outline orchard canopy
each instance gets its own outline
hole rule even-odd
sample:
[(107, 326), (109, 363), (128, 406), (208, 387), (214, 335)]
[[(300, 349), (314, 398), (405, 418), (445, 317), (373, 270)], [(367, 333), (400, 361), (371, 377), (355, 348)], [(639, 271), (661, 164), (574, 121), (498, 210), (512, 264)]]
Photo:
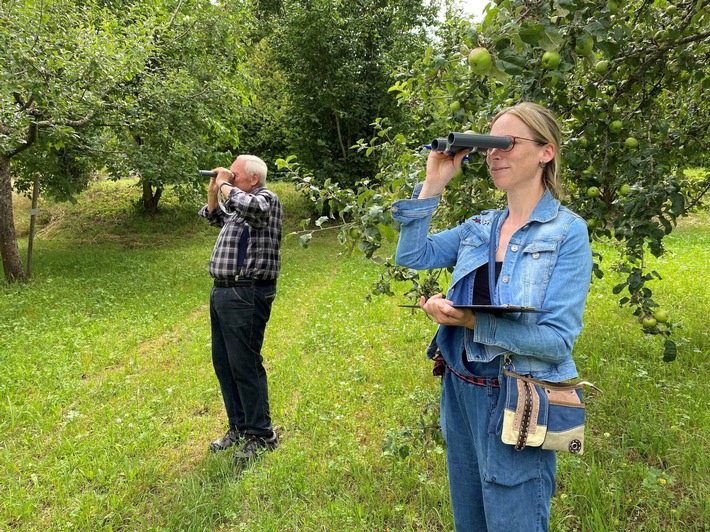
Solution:
[[(566, 195), (563, 201), (587, 220), (590, 238), (611, 243), (619, 252), (614, 263), (625, 279), (612, 290), (622, 305), (630, 305), (644, 332), (662, 337), (664, 359), (673, 360), (677, 353), (667, 312), (654, 303), (651, 282), (661, 277), (646, 267), (647, 255), (663, 255), (663, 237), (672, 231), (678, 219), (701, 205), (710, 185), (709, 167), (710, 25), (709, 0), (677, 2), (562, 0), (535, 2), (502, 0), (486, 9), (483, 22), (473, 24), (454, 15), (448, 17), (424, 56), (413, 59), (398, 72), (390, 90), (412, 117), (406, 132), (385, 117), (374, 121), (375, 135), (361, 140), (356, 147), (363, 155), (380, 158), (380, 173), (352, 189), (342, 189), (334, 180), (318, 184), (290, 158), (280, 162), (299, 175), (300, 185), (326, 213), (340, 213), (339, 239), (384, 265), (383, 273), (372, 292), (391, 293), (390, 280), (411, 280), (410, 296), (429, 295), (440, 290), (441, 271), (419, 273), (394, 266), (391, 256), (377, 254), (383, 240), (396, 240), (396, 227), (388, 213), (393, 200), (409, 196), (415, 182), (422, 180), (427, 150), (421, 146), (454, 130), (487, 133), (490, 118), (502, 108), (523, 100), (534, 101), (554, 110), (563, 128), (563, 178)], [(435, 229), (448, 228), (485, 209), (500, 204), (501, 198), (494, 189), (483, 158), (472, 153), (471, 160), (448, 187), (432, 223)], [(600, 277), (611, 262), (595, 252), (595, 275)], [(307, 244), (311, 231), (304, 228), (300, 241)], [(322, 228), (325, 216), (315, 222)]]

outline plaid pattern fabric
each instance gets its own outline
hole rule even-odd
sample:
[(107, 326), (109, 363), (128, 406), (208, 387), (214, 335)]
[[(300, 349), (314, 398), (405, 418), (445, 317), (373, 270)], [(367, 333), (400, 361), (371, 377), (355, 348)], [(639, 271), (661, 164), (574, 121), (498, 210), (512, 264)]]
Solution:
[[(206, 204), (200, 209), (199, 215), (207, 218), (210, 224), (222, 228), (218, 236), (210, 261), (208, 271), (213, 278), (222, 279), (238, 276), (263, 280), (276, 280), (280, 271), (280, 246), (282, 231), (282, 207), (277, 195), (263, 186), (255, 189), (248, 194), (234, 187), (224, 207), (229, 211), (236, 211), (236, 215), (228, 216), (219, 208), (209, 212)], [(241, 270), (237, 272), (238, 244), (246, 224), (249, 228), (249, 240), (245, 260)]]

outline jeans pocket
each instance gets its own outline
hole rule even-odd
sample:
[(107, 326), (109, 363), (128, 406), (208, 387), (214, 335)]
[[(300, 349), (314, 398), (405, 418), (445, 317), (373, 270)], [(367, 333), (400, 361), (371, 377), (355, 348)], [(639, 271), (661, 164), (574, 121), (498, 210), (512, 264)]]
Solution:
[(231, 290), (233, 297), (233, 304), (242, 307), (252, 307), (254, 304), (254, 288), (250, 286), (236, 286), (231, 288)]
[(515, 486), (541, 476), (542, 460), (541, 453), (550, 453), (555, 451), (546, 451), (538, 447), (527, 447), (521, 451), (516, 451), (514, 446), (505, 444), (501, 441), (501, 434), (488, 434), (488, 442), (484, 477), (485, 481), (505, 486)]
[(486, 457), (483, 477), (486, 482), (507, 486), (516, 486), (532, 479), (540, 477), (542, 464), (540, 452), (547, 452), (538, 447), (527, 447), (521, 451), (516, 451), (513, 445), (504, 444), (501, 439), (504, 412), (505, 408), (505, 388), (501, 386), (498, 400), (493, 409), (488, 428)]

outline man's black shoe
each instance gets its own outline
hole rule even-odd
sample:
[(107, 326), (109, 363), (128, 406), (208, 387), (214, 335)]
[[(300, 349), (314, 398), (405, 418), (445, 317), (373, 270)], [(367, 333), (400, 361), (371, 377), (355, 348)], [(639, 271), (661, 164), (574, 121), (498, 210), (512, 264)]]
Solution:
[(237, 444), (241, 440), (245, 437), (245, 434), (237, 430), (236, 426), (231, 426), (225, 435), (225, 436), (221, 438), (216, 440), (209, 445), (209, 450), (212, 452), (216, 452), (220, 451), (225, 450)]
[(272, 431), (272, 435), (269, 437), (265, 437), (247, 434), (246, 436), (247, 440), (244, 446), (234, 454), (234, 459), (235, 464), (246, 462), (256, 459), (262, 453), (276, 449), (278, 445), (278, 435)]

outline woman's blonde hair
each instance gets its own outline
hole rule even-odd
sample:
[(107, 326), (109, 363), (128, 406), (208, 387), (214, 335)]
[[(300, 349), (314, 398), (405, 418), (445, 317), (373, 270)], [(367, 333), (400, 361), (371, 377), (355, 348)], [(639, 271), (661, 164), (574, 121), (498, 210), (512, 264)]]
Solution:
[(555, 145), (555, 154), (553, 160), (549, 161), (543, 169), (543, 182), (545, 186), (555, 197), (559, 198), (562, 194), (562, 190), (559, 177), (561, 162), (561, 130), (558, 122), (553, 113), (546, 108), (538, 104), (530, 102), (522, 102), (502, 110), (493, 118), (491, 125), (497, 121), (500, 117), (506, 114), (512, 114), (521, 120), (533, 133), (536, 140)]

